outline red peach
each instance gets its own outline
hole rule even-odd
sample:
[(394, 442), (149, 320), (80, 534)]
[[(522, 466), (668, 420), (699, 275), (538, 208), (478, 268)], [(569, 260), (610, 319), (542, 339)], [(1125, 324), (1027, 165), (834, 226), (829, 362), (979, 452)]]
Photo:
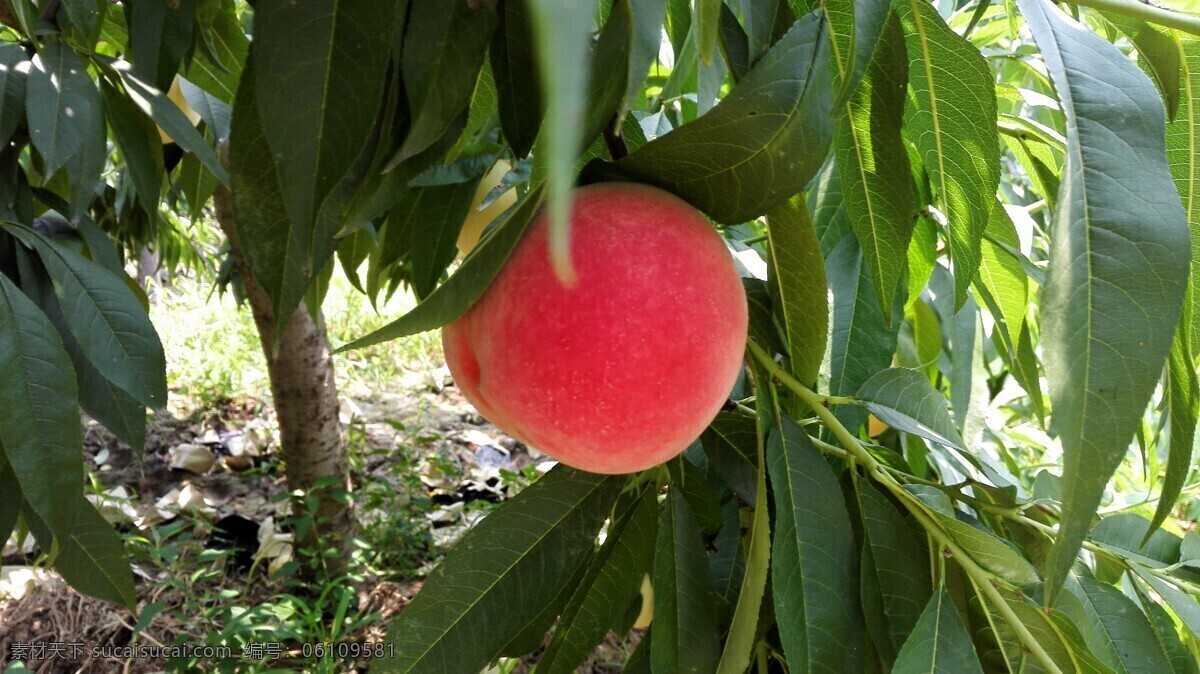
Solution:
[(604, 183), (576, 189), (572, 204), (571, 253), (577, 282), (566, 288), (554, 274), (549, 259), (547, 216), (539, 213), (489, 288), (465, 315), (444, 327), (443, 344), (448, 366), (465, 397), (497, 427), (565, 464), (596, 473), (631, 473), (657, 465), (679, 454), (700, 435), (727, 398), (740, 371), (747, 335), (748, 312), (744, 291), (731, 256), (718, 234), (699, 212), (679, 198), (656, 188), (628, 183)]

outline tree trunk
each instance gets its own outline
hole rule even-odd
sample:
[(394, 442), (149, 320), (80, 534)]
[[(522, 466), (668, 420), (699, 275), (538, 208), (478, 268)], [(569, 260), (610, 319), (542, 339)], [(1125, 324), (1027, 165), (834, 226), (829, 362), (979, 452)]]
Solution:
[[(297, 531), (295, 548), (307, 578), (337, 577), (347, 570), (348, 547), (346, 538), (354, 533), (353, 513), (348, 496), (350, 488), (344, 445), (339, 424), (339, 405), (331, 353), (323, 319), (319, 312), (315, 321), (303, 304), (292, 314), (284, 328), (278, 353), (272, 353), (271, 343), (274, 321), (270, 299), (252, 274), (240, 243), (229, 190), (220, 184), (213, 197), (218, 222), (230, 243), (242, 284), (253, 314), (265, 357), (280, 435), (288, 487), (316, 498), (316, 511), (311, 526), (300, 526)], [(309, 511), (304, 498), (293, 500), (293, 514), (302, 515)], [(321, 555), (327, 549), (338, 553)], [(316, 556), (305, 558), (305, 550)]]

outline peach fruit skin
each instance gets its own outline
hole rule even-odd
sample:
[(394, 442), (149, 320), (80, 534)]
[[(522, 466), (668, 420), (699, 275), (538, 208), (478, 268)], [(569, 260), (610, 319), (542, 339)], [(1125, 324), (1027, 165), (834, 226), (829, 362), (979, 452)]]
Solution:
[(743, 286), (724, 242), (700, 213), (681, 199), (656, 188), (628, 183), (606, 183), (575, 189), (572, 205), (571, 252), (577, 281), (568, 289), (554, 276), (549, 259), (547, 217), (538, 214), (487, 291), (465, 315), (443, 328), (443, 346), (449, 368), (465, 397), (497, 427), (565, 464), (590, 472), (619, 474), (640, 471), (675, 457), (700, 435), (728, 397), (741, 368), (747, 334), (748, 312)]

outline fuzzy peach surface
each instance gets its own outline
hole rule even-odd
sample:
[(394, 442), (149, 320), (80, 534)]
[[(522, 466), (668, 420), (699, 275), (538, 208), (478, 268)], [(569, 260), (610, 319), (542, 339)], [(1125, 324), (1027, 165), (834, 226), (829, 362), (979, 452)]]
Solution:
[(488, 290), (464, 316), (443, 328), (443, 342), (448, 365), (458, 386), (482, 414), (514, 437), (573, 467), (597, 473), (629, 473), (655, 466), (679, 454), (702, 433), (727, 398), (740, 372), (747, 334), (748, 313), (743, 286), (723, 241), (701, 214), (681, 199), (656, 188), (628, 183), (606, 183), (576, 189), (572, 204), (571, 252), (577, 283), (567, 288), (555, 276), (549, 260), (547, 219), (544, 212), (537, 216)]

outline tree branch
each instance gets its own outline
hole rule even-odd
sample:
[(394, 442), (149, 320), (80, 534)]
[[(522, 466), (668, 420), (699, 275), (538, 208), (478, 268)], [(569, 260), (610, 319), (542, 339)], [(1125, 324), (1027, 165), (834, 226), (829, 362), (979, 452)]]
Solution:
[(1173, 28), (1195, 35), (1200, 36), (1200, 16), (1193, 15), (1164, 8), (1137, 0), (1066, 0), (1072, 4), (1115, 13), (1139, 19), (1166, 27)]

